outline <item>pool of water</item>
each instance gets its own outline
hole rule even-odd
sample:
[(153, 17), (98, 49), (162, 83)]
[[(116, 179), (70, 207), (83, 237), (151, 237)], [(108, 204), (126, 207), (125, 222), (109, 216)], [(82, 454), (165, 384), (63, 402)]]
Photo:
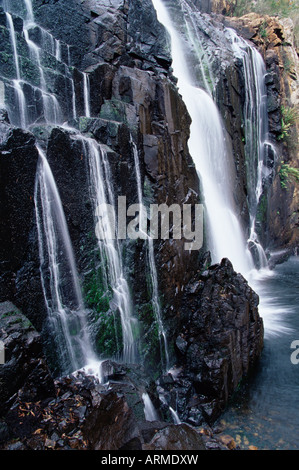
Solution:
[(251, 283), (260, 297), (260, 313), (264, 320), (265, 334), (264, 349), (256, 371), (249, 383), (238, 395), (220, 420), (225, 427), (225, 431), (233, 437), (240, 449), (248, 449), (250, 445), (260, 449), (268, 449), (295, 450), (299, 449), (299, 364), (293, 364), (290, 357), (295, 350), (291, 348), (292, 341), (297, 340), (299, 345), (299, 257), (292, 257), (289, 261), (276, 267), (274, 271), (260, 273)]

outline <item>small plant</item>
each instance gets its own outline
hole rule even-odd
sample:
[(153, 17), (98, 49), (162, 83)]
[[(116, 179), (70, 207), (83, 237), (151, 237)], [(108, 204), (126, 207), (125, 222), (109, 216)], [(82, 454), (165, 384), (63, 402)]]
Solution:
[(291, 166), (292, 165), (282, 162), (282, 165), (279, 174), (282, 189), (287, 189), (287, 185), (291, 178), (295, 179), (296, 182), (299, 182), (299, 169)]
[(266, 39), (268, 37), (268, 33), (266, 27), (267, 29), (267, 23), (266, 21), (262, 21), (264, 22), (260, 25), (259, 29), (259, 33), (261, 37), (261, 38)]
[(298, 112), (295, 108), (282, 106), (281, 109), (282, 118), (281, 121), (281, 133), (279, 137), (278, 136), (278, 140), (287, 140), (290, 134), (291, 128), (295, 125), (296, 121), (298, 118)]

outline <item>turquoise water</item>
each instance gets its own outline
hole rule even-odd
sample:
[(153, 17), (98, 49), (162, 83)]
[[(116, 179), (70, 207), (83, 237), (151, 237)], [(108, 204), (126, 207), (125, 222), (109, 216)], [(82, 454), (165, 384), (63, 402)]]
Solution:
[(293, 257), (287, 262), (279, 266), (270, 274), (261, 275), (256, 288), (261, 298), (260, 313), (264, 320), (265, 330), (264, 348), (259, 365), (249, 384), (242, 389), (237, 397), (221, 419), (225, 424), (225, 432), (233, 437), (241, 449), (246, 449), (250, 446), (254, 446), (260, 449), (268, 449), (295, 450), (299, 449), (299, 365), (292, 364), (291, 355), (295, 350), (290, 348), (292, 342), (299, 339), (299, 257)]

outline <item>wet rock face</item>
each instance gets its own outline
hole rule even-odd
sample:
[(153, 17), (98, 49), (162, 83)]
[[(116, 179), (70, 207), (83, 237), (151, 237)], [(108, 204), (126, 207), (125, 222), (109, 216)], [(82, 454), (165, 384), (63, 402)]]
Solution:
[(18, 395), (24, 401), (37, 402), (54, 395), (54, 383), (44, 357), (43, 352), (43, 346), (41, 338), (30, 322), (12, 303), (7, 301), (0, 304), (0, 340), (3, 342), (5, 351), (5, 362), (0, 369), (0, 391), (1, 401), (0, 414), (4, 416)]
[(0, 298), (4, 300), (11, 297), (15, 293), (14, 281), (16, 273), (22, 266), (25, 258), (29, 250), (29, 238), (34, 222), (34, 193), (35, 177), (38, 155), (35, 145), (35, 140), (31, 134), (20, 129), (13, 128), (5, 121), (0, 123), (0, 188), (1, 207), (0, 228), (1, 245), (0, 250), (1, 265), (0, 274)]
[(149, 387), (149, 383), (144, 375), (142, 368), (134, 366), (129, 369), (123, 366), (113, 363), (107, 363), (102, 366), (110, 371), (109, 380), (105, 385), (101, 384), (93, 377), (82, 371), (55, 381), (54, 386), (46, 396), (29, 396), (24, 393), (26, 386), (19, 389), (13, 400), (12, 405), (7, 406), (0, 422), (0, 448), (7, 450), (17, 449), (28, 450), (150, 450), (154, 449), (165, 450), (175, 449), (180, 450), (205, 450), (205, 445), (199, 432), (187, 425), (175, 426), (162, 420), (152, 422), (146, 421), (142, 393)]
[(205, 421), (212, 423), (219, 415), (225, 405), (236, 389), (242, 379), (247, 376), (257, 362), (263, 347), (263, 323), (258, 314), (258, 298), (241, 275), (234, 272), (231, 263), (227, 260), (223, 260), (221, 264), (212, 266), (194, 278), (192, 283), (187, 286), (184, 296), (183, 311), (181, 315), (181, 328), (175, 342), (178, 355), (177, 368), (169, 382), (162, 379), (161, 386), (165, 394), (184, 421), (198, 425)]
[[(198, 177), (188, 149), (190, 118), (176, 87), (170, 68), (171, 62), (167, 37), (162, 27), (158, 25), (151, 1), (87, 1), (83, 2), (59, 0), (46, 2), (37, 0), (34, 4), (36, 20), (62, 42), (62, 55), (65, 61), (68, 44), (73, 66), (72, 75), (76, 92), (77, 118), (72, 120), (67, 105), (70, 93), (58, 95), (64, 99), (63, 116), (86, 137), (90, 136), (106, 148), (111, 170), (115, 195), (127, 195), (127, 204), (138, 203), (133, 149), (130, 140), (132, 136), (138, 150), (145, 203), (194, 204), (201, 202)], [(258, 300), (227, 262), (206, 272), (210, 263), (204, 249), (191, 253), (184, 248), (185, 239), (155, 241), (155, 250), (163, 319), (169, 340), (171, 361), (183, 368), (176, 381), (163, 379), (162, 385), (175, 410), (173, 389), (178, 391), (180, 413), (190, 424), (215, 419), (243, 376), (254, 363), (261, 350), (262, 326), (256, 310)], [(36, 125), (31, 127), (32, 134), (8, 128), (3, 113), (3, 157), (5, 162), (10, 154), (20, 157), (19, 166), (10, 170), (4, 186), (14, 201), (18, 214), (13, 218), (18, 247), (18, 262), (9, 260), (9, 273), (14, 273), (13, 298), (6, 292), (3, 300), (11, 298), (24, 308), (24, 312), (37, 328), (45, 334), (46, 317), (40, 282), (37, 235), (33, 219), (33, 192), (37, 155), (33, 135), (39, 140), (45, 150), (59, 190), (83, 286), (99, 262), (95, 247), (94, 216), (89, 191), (88, 164), (82, 141), (71, 130), (60, 127)], [(55, 434), (54, 421), (42, 423), (44, 441), (32, 436), (33, 423), (23, 445), (33, 447), (108, 448), (113, 445), (119, 448), (139, 448), (146, 443), (154, 448), (186, 439), (186, 445), (197, 446), (197, 435), (185, 428), (163, 431), (155, 441), (153, 429), (136, 425), (136, 412), (141, 409), (140, 394), (135, 395), (129, 404), (129, 392), (123, 384), (120, 391), (116, 384), (111, 392), (97, 388), (87, 378), (78, 383), (71, 377), (57, 383), (57, 402), (49, 404), (48, 414), (56, 416), (62, 429)], [(136, 313), (140, 319), (143, 357), (149, 373), (158, 376), (161, 368), (160, 354), (152, 308), (146, 243), (126, 243), (124, 249)], [(82, 69), (89, 75), (92, 118), (85, 117), (82, 84)], [(29, 179), (23, 182), (26, 193), (15, 199), (17, 181), (21, 175)], [(59, 67), (54, 74), (53, 84), (64, 83), (65, 77)], [(8, 235), (4, 234), (10, 253), (17, 253)], [(66, 440), (62, 437), (66, 429), (70, 432), (80, 431), (76, 439), (69, 434)], [(33, 405), (32, 411), (41, 417), (45, 410)], [(20, 168), (29, 154), (33, 156), (29, 166)], [(75, 419), (69, 408), (80, 407)], [(31, 31), (32, 40), (38, 41), (38, 31)], [(239, 70), (235, 68), (232, 75), (237, 83)], [(224, 91), (231, 92), (236, 82), (230, 84)], [(243, 190), (241, 181), (236, 191), (240, 196)], [(3, 220), (10, 225), (12, 219), (6, 214)], [(230, 123), (232, 135), (236, 124), (231, 118)], [(221, 78), (225, 75), (226, 60), (221, 70)], [(79, 391), (82, 398), (78, 401), (73, 395)], [(209, 24), (210, 40), (214, 28)], [(240, 156), (240, 176), (243, 170)], [(61, 24), (57, 24), (57, 17), (62, 18)], [(238, 131), (236, 140), (241, 145)], [(111, 413), (106, 410), (111, 402)], [(57, 416), (54, 406), (58, 403)]]

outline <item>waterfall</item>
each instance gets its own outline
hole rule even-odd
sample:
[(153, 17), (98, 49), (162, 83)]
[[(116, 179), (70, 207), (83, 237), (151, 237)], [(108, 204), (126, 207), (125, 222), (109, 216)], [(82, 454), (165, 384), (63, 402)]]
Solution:
[(42, 95), (44, 112), (44, 116), (47, 123), (57, 124), (62, 122), (62, 115), (59, 103), (55, 95), (48, 92), (47, 87), (46, 81), (40, 57), (40, 49), (34, 42), (29, 39), (28, 31), (25, 25), (24, 30), (24, 36), (28, 46), (32, 58), (35, 62), (39, 70), (40, 76), (40, 86)]
[[(161, 309), (159, 298), (158, 283), (157, 271), (156, 267), (154, 249), (153, 240), (147, 233), (144, 234), (148, 244), (148, 261), (150, 270), (150, 274), (152, 287), (152, 297), (151, 299), (153, 308), (158, 326), (159, 332), (160, 347), (161, 355), (161, 360), (163, 364), (163, 352), (164, 350), (165, 360), (166, 361), (165, 368), (166, 371), (169, 367), (169, 357), (166, 333), (164, 327), (162, 320)], [(142, 209), (143, 207), (143, 194), (142, 189), (140, 168), (138, 151), (135, 143), (131, 137), (131, 144), (133, 148), (134, 159), (136, 176), (137, 186), (138, 201), (140, 208), (140, 219), (143, 215)], [(140, 228), (144, 226), (141, 219), (139, 224)], [(161, 340), (163, 340), (163, 344), (162, 346)]]
[[(266, 163), (269, 151), (275, 156), (275, 149), (269, 140), (267, 107), (266, 103), (265, 68), (261, 55), (251, 46), (230, 29), (225, 29), (223, 33), (230, 41), (233, 54), (243, 61), (246, 97), (244, 110), (246, 143), (246, 157), (249, 165), (248, 178), (248, 202), (250, 214), (249, 236), (245, 237), (231, 202), (232, 189), (229, 178), (232, 156), (228, 155), (218, 110), (210, 97), (203, 90), (192, 86), (192, 75), (186, 64), (182, 42), (171, 21), (162, 0), (153, 0), (160, 21), (170, 33), (174, 73), (178, 80), (178, 85), (192, 120), (189, 148), (200, 177), (206, 209), (207, 239), (213, 260), (218, 263), (222, 256), (229, 258), (232, 262), (235, 270), (241, 272), (260, 299), (259, 312), (264, 321), (265, 333), (271, 335), (284, 330), (280, 323), (275, 317), (277, 310), (271, 298), (264, 294), (263, 281), (274, 274), (269, 270), (265, 253), (256, 233), (256, 218), (263, 187), (263, 180), (268, 174)], [(186, 1), (182, 0), (184, 6)]]
[(57, 61), (61, 61), (61, 45), (59, 40), (57, 39), (55, 39), (55, 45), (56, 43), (55, 52), (55, 57)]
[(264, 250), (259, 241), (256, 231), (256, 219), (258, 207), (262, 193), (263, 187), (263, 178), (267, 176), (268, 171), (266, 165), (267, 154), (270, 150), (275, 156), (275, 150), (273, 146), (269, 141), (268, 119), (267, 106), (267, 92), (265, 82), (266, 69), (263, 59), (258, 51), (242, 38), (239, 37), (234, 30), (227, 28), (227, 33), (231, 41), (234, 54), (237, 58), (242, 60), (244, 73), (245, 85), (245, 102), (244, 109), (245, 131), (246, 140), (245, 147), (248, 177), (248, 198), (250, 214), (250, 233), (248, 244), (253, 246), (258, 258), (256, 263), (258, 268), (266, 268), (268, 264)]
[(87, 325), (87, 313), (84, 306), (70, 238), (58, 190), (52, 173), (44, 152), (38, 148), (40, 158), (36, 177), (35, 194), (36, 217), (38, 232), (39, 247), (42, 285), (50, 323), (55, 336), (60, 363), (65, 372), (73, 371), (94, 359), (92, 344)]
[(32, 4), (32, 0), (24, 0), (27, 12), (27, 19), (28, 23), (34, 23), (34, 17)]
[(229, 258), (237, 271), (245, 274), (252, 269), (252, 262), (250, 254), (246, 247), (245, 235), (236, 214), (232, 194), (233, 157), (226, 140), (223, 124), (217, 107), (209, 94), (205, 91), (193, 85), (193, 78), (185, 60), (185, 54), (180, 37), (172, 23), (166, 8), (161, 0), (153, 0), (159, 21), (164, 25), (171, 37), (172, 63), (174, 74), (178, 80), (178, 87), (192, 120), (190, 130), (189, 149), (200, 177), (206, 212), (205, 214), (208, 234), (207, 239), (209, 249), (211, 253), (213, 262), (218, 262), (225, 257)]
[(84, 101), (85, 115), (86, 117), (90, 117), (91, 116), (90, 109), (90, 92), (89, 77), (87, 73), (83, 73), (83, 78), (84, 96)]
[(181, 422), (179, 418), (178, 413), (171, 407), (169, 407), (169, 409), (171, 413), (174, 423), (175, 424), (179, 425), (180, 423), (181, 425)]
[(190, 6), (185, 0), (181, 0), (181, 4), (184, 15), (185, 25), (187, 34), (189, 41), (193, 44), (196, 49), (196, 53), (200, 69), (200, 77), (202, 82), (204, 86), (204, 90), (211, 96), (215, 88), (215, 80), (210, 65), (210, 61), (205, 59), (205, 55), (202, 40), (197, 27), (194, 15), (194, 12)]
[(12, 45), (13, 49), (14, 59), (15, 63), (17, 80), (20, 80), (20, 75), (19, 60), (17, 50), (16, 39), (15, 35), (15, 31), (13, 22), (12, 17), (10, 13), (6, 12), (6, 15), (9, 27), (11, 40)]
[(101, 254), (102, 260), (106, 260), (106, 267), (102, 270), (106, 289), (111, 289), (113, 296), (110, 305), (113, 311), (119, 312), (122, 326), (123, 348), (122, 360), (127, 363), (132, 363), (137, 362), (136, 338), (134, 336), (137, 321), (133, 316), (132, 300), (129, 287), (124, 270), (122, 259), (121, 248), (112, 231), (112, 226), (108, 227), (109, 233), (106, 233), (101, 223), (99, 208), (109, 205), (113, 212), (113, 220), (116, 221), (115, 206), (115, 201), (109, 164), (107, 154), (104, 148), (98, 144), (92, 139), (78, 135), (75, 137), (82, 141), (84, 153), (89, 165), (91, 198), (93, 205), (93, 213), (100, 218), (95, 224), (98, 237), (98, 244)]
[(12, 81), (15, 92), (17, 107), (17, 117), (16, 122), (21, 128), (26, 128), (28, 121), (28, 116), (26, 108), (26, 102), (24, 93), (22, 88), (19, 62), (19, 58), (17, 48), (16, 36), (15, 31), (14, 25), (12, 17), (10, 13), (6, 11), (6, 16), (9, 29), (11, 42), (13, 53), (15, 65), (16, 75), (16, 79)]
[(16, 124), (20, 126), (21, 128), (26, 129), (26, 128), (28, 124), (28, 116), (25, 97), (21, 84), (22, 83), (18, 80), (13, 80), (13, 84), (15, 92), (17, 98), (16, 103), (17, 101), (17, 112), (18, 118), (15, 119)]
[[(97, 362), (92, 353), (92, 341), (89, 336), (88, 325), (88, 313), (84, 306), (67, 226), (55, 181), (45, 155), (39, 147), (40, 161), (38, 167), (35, 196), (42, 283), (50, 322), (58, 342), (58, 350), (64, 370), (74, 370), (88, 363), (88, 370), (97, 370), (96, 375), (101, 376)], [(61, 42), (35, 23), (31, 0), (24, 0), (25, 12), (23, 24), (23, 33), (31, 59), (39, 73), (39, 87), (23, 81), (20, 70), (16, 38), (12, 17), (8, 10), (13, 7), (9, 1), (5, 3), (13, 53), (16, 66), (16, 78), (13, 83), (17, 98), (17, 117), (11, 121), (25, 129), (33, 122), (27, 114), (28, 105), (22, 89), (22, 83), (28, 83), (33, 90), (39, 92), (43, 106), (43, 113), (40, 117), (47, 123), (53, 125), (62, 125), (63, 119), (60, 103), (55, 94), (49, 91), (51, 87), (42, 62), (44, 51), (52, 55), (56, 61), (62, 61)], [(128, 363), (137, 362), (136, 331), (138, 327), (137, 322), (133, 315), (133, 307), (130, 290), (123, 265), (121, 247), (118, 241), (105, 239), (98, 242), (106, 268), (103, 272), (104, 281), (113, 294), (110, 304), (111, 310), (120, 315), (122, 330), (123, 348), (121, 360)], [(86, 138), (76, 129), (72, 129), (82, 144), (89, 167), (90, 187), (90, 195), (93, 205), (95, 224), (97, 223), (97, 209), (101, 203), (108, 203), (115, 207), (115, 202), (107, 152), (91, 138)], [(77, 118), (75, 86), (71, 70), (70, 46), (67, 50), (67, 64), (65, 64), (65, 77), (70, 83), (72, 109), (70, 115), (73, 120)], [(90, 117), (90, 86), (88, 73), (82, 72), (84, 108), (85, 117)], [(31, 39), (30, 32), (32, 28), (39, 28), (41, 35), (41, 48)]]
[(148, 393), (143, 393), (142, 397), (144, 404), (144, 411), (146, 420), (151, 422), (155, 421), (159, 421), (159, 418), (156, 410), (152, 402)]
[(73, 119), (76, 119), (77, 117), (76, 102), (76, 98), (74, 82), (73, 78), (71, 78), (70, 81), (71, 81), (72, 97), (72, 103)]
[[(10, 11), (10, 2), (6, 1), (4, 4), (8, 26), (10, 33), (11, 42), (16, 72), (16, 78), (11, 82), (15, 90), (17, 113), (13, 107), (9, 110), (12, 123), (26, 129), (36, 118), (32, 118), (28, 112), (29, 107), (23, 89), (25, 84), (29, 84), (32, 89), (40, 91), (42, 97), (44, 118), (48, 124), (57, 124), (61, 123), (63, 119), (60, 105), (55, 95), (48, 91), (46, 80), (41, 60), (41, 49), (29, 38), (29, 29), (38, 26), (34, 21), (34, 18), (31, 0), (25, 0), (24, 4), (26, 11), (26, 16), (23, 25), (23, 34), (29, 50), (31, 59), (36, 65), (39, 71), (40, 79), (39, 88), (29, 83), (23, 78), (27, 71), (20, 69), (20, 60), (18, 54), (16, 35), (13, 21)], [(52, 35), (41, 28), (43, 41), (50, 38), (54, 42)], [(56, 52), (60, 50), (60, 45)], [(52, 49), (50, 52), (54, 53)]]

